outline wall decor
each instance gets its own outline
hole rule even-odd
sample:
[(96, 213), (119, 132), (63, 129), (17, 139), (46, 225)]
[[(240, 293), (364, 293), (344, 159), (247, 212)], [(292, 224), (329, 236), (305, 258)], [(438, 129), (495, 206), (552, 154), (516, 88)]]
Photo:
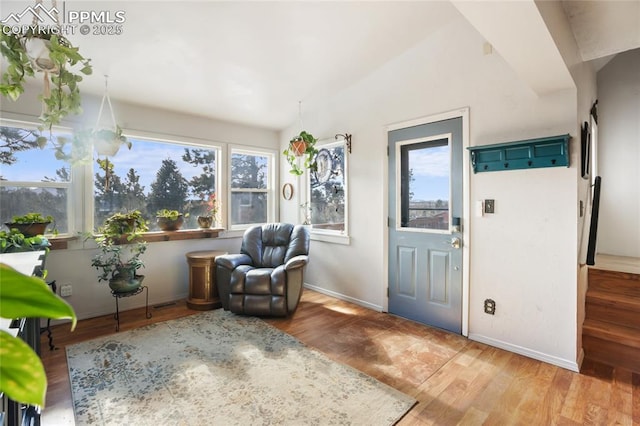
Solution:
[(284, 199), (287, 200), (291, 200), (293, 196), (294, 192), (293, 184), (289, 183), (285, 183), (282, 188), (282, 194)]
[(547, 167), (569, 167), (569, 146), (570, 134), (539, 138), (505, 143), (467, 147), (471, 155), (471, 162), (474, 173), (518, 169), (527, 169)]
[(581, 129), (581, 175), (583, 179), (589, 179), (590, 175), (591, 149), (591, 134), (590, 130), (589, 123), (585, 121)]

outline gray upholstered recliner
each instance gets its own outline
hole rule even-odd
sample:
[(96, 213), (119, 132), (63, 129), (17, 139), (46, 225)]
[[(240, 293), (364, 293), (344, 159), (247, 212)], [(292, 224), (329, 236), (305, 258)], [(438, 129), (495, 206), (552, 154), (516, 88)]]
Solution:
[(304, 273), (308, 262), (309, 244), (309, 234), (304, 226), (281, 223), (273, 223), (249, 228), (244, 234), (240, 254), (223, 255), (216, 258), (216, 281), (223, 309), (240, 314), (276, 316), (286, 316), (294, 312), (299, 302), (302, 292)]

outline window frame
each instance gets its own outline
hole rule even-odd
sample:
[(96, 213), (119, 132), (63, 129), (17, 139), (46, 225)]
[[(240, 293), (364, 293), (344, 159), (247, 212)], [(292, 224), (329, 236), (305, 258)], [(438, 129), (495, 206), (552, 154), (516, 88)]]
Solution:
[[(41, 188), (65, 189), (67, 193), (66, 208), (67, 232), (56, 234), (55, 237), (68, 237), (77, 234), (77, 230), (82, 228), (82, 223), (78, 222), (79, 218), (74, 213), (75, 200), (78, 199), (79, 189), (78, 187), (82, 185), (82, 178), (78, 171), (80, 166), (69, 164), (69, 182), (63, 182), (25, 181), (0, 180), (0, 187), (17, 187), (26, 188), (30, 187)], [(33, 122), (20, 119), (4, 118), (0, 118), (0, 126), (17, 128), (29, 131), (38, 130), (38, 125)], [(64, 133), (73, 134), (73, 129), (69, 127), (56, 125), (51, 128), (52, 133)]]
[[(123, 129), (123, 135), (130, 139), (138, 139), (158, 143), (165, 143), (177, 146), (191, 147), (207, 149), (216, 151), (216, 174), (215, 172), (216, 185), (222, 186), (225, 184), (220, 180), (223, 175), (222, 169), (226, 166), (222, 160), (224, 154), (223, 143), (183, 136), (169, 136), (151, 132), (139, 131)], [(85, 203), (86, 211), (84, 222), (87, 229), (92, 230), (96, 228), (94, 221), (95, 210), (94, 179), (94, 161), (85, 166), (85, 200), (90, 200)], [(224, 227), (224, 216), (222, 212), (225, 202), (218, 206), (218, 215), (222, 221), (221, 226)], [(220, 189), (216, 188), (216, 196), (217, 200), (221, 200), (219, 193)], [(151, 231), (150, 233), (165, 232), (164, 231)], [(192, 231), (197, 229), (190, 229), (185, 231)]]
[[(335, 147), (342, 146), (344, 154), (343, 178), (344, 180), (344, 230), (319, 229), (315, 229), (312, 224), (309, 227), (311, 241), (314, 240), (346, 245), (350, 245), (349, 222), (349, 161), (349, 151), (346, 138), (342, 137), (337, 140), (331, 139), (327, 139), (319, 140), (315, 147), (317, 150), (326, 149), (330, 149)], [(305, 199), (306, 205), (310, 205), (312, 192), (311, 183), (311, 174), (308, 170), (306, 174), (305, 185)], [(299, 214), (300, 223), (305, 222), (305, 212), (303, 207), (301, 206)]]
[[(256, 225), (261, 225), (264, 223), (232, 224), (231, 220), (232, 214), (232, 194), (235, 192), (258, 193), (265, 193), (267, 198), (267, 219), (265, 223), (275, 222), (277, 216), (276, 215), (278, 199), (276, 195), (276, 183), (279, 179), (278, 172), (276, 165), (277, 151), (272, 149), (241, 145), (228, 144), (226, 171), (226, 179), (225, 183), (227, 192), (226, 196), (225, 211), (225, 217), (226, 229), (229, 231), (244, 231), (250, 227)], [(240, 188), (234, 189), (232, 186), (232, 158), (234, 154), (262, 156), (267, 157), (267, 176), (266, 181), (267, 185), (267, 189)]]
[[(402, 226), (402, 188), (402, 155), (404, 147), (414, 145), (431, 145), (427, 148), (434, 148), (440, 146), (447, 146), (448, 150), (449, 170), (453, 164), (452, 133), (445, 133), (437, 135), (403, 141), (396, 143), (396, 180), (397, 184), (396, 193), (396, 221), (395, 230), (399, 232), (414, 232), (430, 234), (437, 234), (448, 235), (452, 233), (452, 212), (450, 204), (453, 197), (453, 185), (451, 171), (448, 177), (448, 205), (447, 212), (449, 225), (447, 229), (421, 228)], [(434, 143), (440, 140), (446, 140), (446, 144), (440, 145)], [(407, 149), (407, 157), (412, 150), (413, 149)], [(413, 148), (417, 150), (423, 148)]]
[[(276, 184), (279, 180), (278, 149), (269, 148), (183, 136), (157, 133), (123, 128), (123, 135), (132, 139), (141, 139), (190, 147), (216, 150), (216, 194), (219, 202), (218, 209), (219, 226), (224, 229), (224, 237), (241, 236), (244, 230), (254, 224), (247, 224), (230, 226), (231, 174), (231, 157), (233, 153), (253, 154), (267, 157), (268, 161), (267, 191), (258, 190), (254, 192), (265, 192), (267, 196), (267, 222), (274, 222), (277, 218), (279, 203)], [(70, 165), (70, 182), (31, 182), (3, 181), (0, 185), (7, 186), (19, 186), (64, 187), (67, 191), (67, 210), (68, 232), (56, 235), (51, 241), (77, 239), (79, 233), (93, 232), (95, 203), (94, 192), (94, 161), (84, 163)], [(37, 131), (38, 125), (33, 117), (24, 117), (19, 114), (6, 114), (9, 116), (0, 118), (0, 125)], [(54, 126), (52, 130), (63, 133), (73, 133), (75, 129), (71, 126)], [(206, 230), (201, 238), (209, 238), (218, 234), (217, 230)], [(85, 248), (83, 243), (78, 242), (73, 249)], [(185, 233), (198, 232), (202, 230), (186, 230)], [(163, 230), (147, 234), (163, 234)], [(67, 249), (66, 243), (57, 247)], [(158, 239), (151, 238), (156, 241), (166, 241)], [(252, 189), (242, 189), (248, 192)]]

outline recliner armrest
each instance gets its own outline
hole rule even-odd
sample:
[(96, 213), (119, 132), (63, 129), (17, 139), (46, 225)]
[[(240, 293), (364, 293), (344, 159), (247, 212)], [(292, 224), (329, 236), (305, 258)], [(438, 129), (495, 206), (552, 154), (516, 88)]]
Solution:
[(232, 270), (241, 265), (252, 265), (252, 260), (250, 256), (245, 254), (230, 254), (216, 257), (216, 265), (221, 266), (227, 269)]
[(308, 263), (308, 256), (306, 255), (297, 255), (292, 258), (288, 261), (286, 263), (284, 266), (286, 271), (290, 270), (303, 267), (304, 266)]

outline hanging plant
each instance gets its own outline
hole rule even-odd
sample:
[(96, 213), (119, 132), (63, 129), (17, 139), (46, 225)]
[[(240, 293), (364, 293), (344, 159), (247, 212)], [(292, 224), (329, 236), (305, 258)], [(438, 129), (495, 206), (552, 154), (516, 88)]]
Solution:
[(122, 129), (118, 126), (116, 126), (115, 130), (106, 129), (94, 130), (92, 133), (92, 138), (94, 146), (98, 155), (112, 156), (117, 153), (121, 145), (125, 145), (131, 150), (132, 144), (122, 133)]
[[(105, 88), (98, 115), (96, 122), (95, 128), (86, 133), (88, 142), (92, 143), (98, 155), (105, 156), (112, 156), (116, 154), (122, 144), (126, 144), (130, 150), (132, 143), (123, 135), (121, 127), (116, 122), (113, 107), (108, 92), (108, 75), (105, 75)], [(100, 125), (105, 107), (105, 102), (110, 111), (111, 123), (111, 127), (100, 127)]]
[[(75, 131), (71, 143), (70, 151), (66, 151), (66, 145), (70, 143), (67, 139), (61, 138), (61, 142), (55, 147), (56, 151), (56, 158), (60, 160), (68, 161), (72, 164), (84, 164), (89, 163), (93, 160), (92, 147), (95, 149), (97, 154), (105, 159), (97, 159), (99, 166), (105, 173), (105, 190), (109, 189), (110, 176), (113, 170), (113, 162), (109, 161), (108, 157), (116, 155), (122, 145), (126, 145), (131, 150), (132, 144), (123, 133), (122, 128), (116, 124), (112, 105), (107, 90), (107, 80), (108, 76), (105, 76), (105, 90), (96, 122), (96, 127), (91, 129), (86, 129)], [(99, 126), (106, 101), (110, 111), (112, 128), (100, 127)]]
[[(90, 60), (83, 57), (79, 52), (78, 48), (73, 46), (65, 37), (42, 31), (34, 32), (31, 28), (26, 32), (17, 34), (13, 33), (9, 27), (3, 26), (0, 35), (0, 50), (8, 65), (2, 74), (0, 86), (0, 95), (16, 101), (24, 92), (24, 85), (28, 77), (34, 77), (36, 71), (43, 73), (44, 81), (43, 91), (40, 97), (43, 104), (43, 110), (40, 117), (41, 128), (50, 130), (53, 125), (59, 124), (64, 117), (70, 114), (77, 114), (81, 112), (81, 99), (78, 84), (83, 79), (82, 75), (90, 75), (92, 71)], [(47, 143), (47, 138), (41, 137), (38, 141), (41, 146)], [(71, 69), (76, 66), (80, 66), (79, 72)]]
[[(291, 166), (290, 173), (299, 176), (303, 174), (305, 168), (313, 171), (317, 170), (317, 165), (315, 158), (318, 151), (315, 147), (317, 140), (313, 135), (303, 130), (296, 136), (290, 140), (288, 148), (283, 151), (283, 154)], [(302, 158), (302, 167), (299, 163), (300, 158)]]

